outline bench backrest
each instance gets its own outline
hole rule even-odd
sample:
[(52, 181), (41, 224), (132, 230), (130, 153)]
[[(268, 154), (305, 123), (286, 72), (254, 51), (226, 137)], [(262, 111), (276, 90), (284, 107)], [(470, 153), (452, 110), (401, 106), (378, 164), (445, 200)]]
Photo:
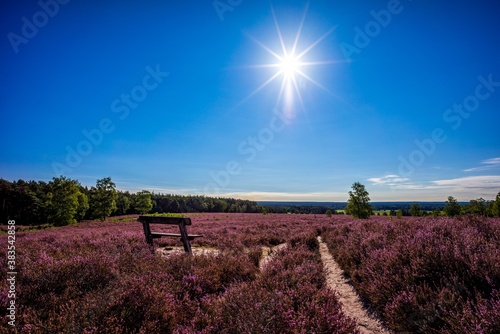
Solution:
[(142, 223), (155, 224), (177, 225), (181, 225), (182, 224), (187, 225), (191, 225), (191, 219), (189, 218), (173, 217), (151, 216), (139, 216), (138, 220)]

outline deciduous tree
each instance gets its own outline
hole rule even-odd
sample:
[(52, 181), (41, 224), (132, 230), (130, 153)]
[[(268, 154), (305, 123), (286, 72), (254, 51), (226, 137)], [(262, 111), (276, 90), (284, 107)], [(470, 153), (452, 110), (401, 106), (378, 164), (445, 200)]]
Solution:
[(414, 203), (415, 204), (412, 204), (410, 208), (410, 212), (411, 216), (421, 216), (422, 214), (421, 209), (420, 211), (420, 206), (418, 204)]
[(143, 214), (147, 213), (152, 210), (153, 204), (151, 198), (151, 192), (147, 191), (148, 190), (142, 190), (133, 196), (134, 202), (134, 208), (138, 213)]
[(117, 215), (125, 215), (129, 209), (131, 205), (131, 196), (129, 192), (128, 191), (124, 192), (119, 191), (117, 194), (116, 207), (117, 208), (114, 214)]
[(345, 208), (345, 213), (351, 215), (356, 218), (366, 219), (370, 217), (371, 214), (373, 214), (373, 209), (369, 203), (370, 199), (368, 191), (366, 191), (365, 186), (358, 182), (355, 182), (352, 186), (352, 191), (349, 191), (349, 195), (348, 204)]
[(110, 177), (108, 177), (96, 181), (96, 187), (92, 187), (90, 191), (90, 207), (92, 214), (93, 218), (98, 218), (102, 220), (111, 215), (116, 209), (116, 201), (117, 197), (116, 186), (112, 181)]
[[(64, 175), (58, 178), (54, 178), (51, 182), (48, 183), (48, 189), (46, 205), (48, 216), (48, 222), (56, 226), (61, 226), (76, 223), (77, 221), (79, 210), (80, 208), (80, 213), (84, 211), (84, 196), (80, 190), (80, 185), (78, 181), (65, 178)], [(80, 198), (82, 202), (78, 199)]]
[(493, 203), (493, 207), (492, 212), (494, 216), (499, 217), (500, 217), (500, 192), (499, 192), (496, 197), (495, 201)]
[(444, 209), (445, 214), (449, 217), (453, 217), (459, 215), (461, 211), (461, 208), (457, 201), (453, 196), (449, 196), (447, 201), (445, 202), (447, 203)]

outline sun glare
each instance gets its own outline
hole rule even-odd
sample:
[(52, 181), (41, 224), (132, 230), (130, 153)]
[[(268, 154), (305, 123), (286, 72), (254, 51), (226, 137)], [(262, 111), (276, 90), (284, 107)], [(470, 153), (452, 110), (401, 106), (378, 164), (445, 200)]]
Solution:
[(251, 66), (261, 68), (275, 68), (276, 72), (253, 92), (243, 100), (240, 104), (244, 102), (256, 94), (271, 83), (281, 77), (281, 88), (277, 100), (277, 107), (281, 107), (289, 111), (290, 113), (295, 112), (296, 107), (294, 104), (298, 101), (303, 109), (305, 110), (299, 86), (299, 81), (307, 81), (324, 90), (331, 94), (328, 90), (307, 74), (307, 67), (321, 65), (337, 63), (337, 61), (305, 61), (305, 56), (315, 47), (334, 31), (335, 28), (332, 28), (315, 41), (309, 44), (304, 48), (299, 51), (299, 42), (308, 9), (307, 5), (293, 40), (285, 41), (273, 7), (271, 9), (279, 44), (282, 49), (274, 50), (257, 40), (252, 38), (255, 42), (276, 59), (277, 62)]
[(288, 56), (283, 57), (281, 61), (281, 70), (285, 76), (289, 78), (293, 78), (298, 71), (299, 71), (300, 67), (299, 61), (292, 55), (288, 55)]

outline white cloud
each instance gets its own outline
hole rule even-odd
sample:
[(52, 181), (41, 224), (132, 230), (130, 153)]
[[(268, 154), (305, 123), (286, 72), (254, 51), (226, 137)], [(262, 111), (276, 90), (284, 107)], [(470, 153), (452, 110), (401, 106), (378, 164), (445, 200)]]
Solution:
[(462, 201), (467, 201), (471, 199), (482, 197), (486, 199), (494, 199), (496, 195), (500, 190), (500, 175), (473, 176), (448, 179), (444, 179), (422, 182), (414, 182), (409, 179), (400, 177), (396, 175), (388, 175), (381, 177), (367, 179), (377, 186), (386, 186), (390, 190), (380, 190), (373, 194), (379, 200), (435, 200), (442, 201), (451, 195)]
[(443, 187), (448, 187), (462, 189), (489, 189), (491, 188), (500, 190), (500, 175), (489, 175), (485, 176), (476, 176), (466, 177), (444, 180), (438, 180), (432, 182), (437, 185)]
[(485, 160), (479, 163), (483, 166), (481, 166), (475, 167), (463, 170), (465, 171), (463, 172), (474, 172), (488, 170), (493, 168), (500, 167), (500, 157), (496, 157), (498, 158), (493, 158)]
[(391, 175), (386, 175), (382, 177), (369, 178), (368, 181), (372, 181), (374, 185), (395, 185), (403, 183), (409, 181), (409, 178), (400, 177), (399, 175), (389, 174)]

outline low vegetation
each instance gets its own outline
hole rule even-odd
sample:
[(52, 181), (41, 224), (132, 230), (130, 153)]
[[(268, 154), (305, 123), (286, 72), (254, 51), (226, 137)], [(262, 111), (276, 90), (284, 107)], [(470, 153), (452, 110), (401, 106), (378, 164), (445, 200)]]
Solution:
[[(310, 332), (316, 328), (329, 333), (354, 333), (354, 322), (342, 312), (334, 293), (326, 288), (316, 240), (316, 231), (321, 221), (313, 222), (286, 215), (238, 214), (206, 214), (192, 216), (193, 224), (189, 229), (195, 233), (202, 233), (206, 236), (192, 243), (194, 247), (216, 248), (220, 251), (213, 255), (196, 255), (174, 254), (165, 259), (152, 253), (144, 241), (141, 225), (137, 221), (103, 222), (89, 222), (47, 230), (17, 234), (16, 248), (17, 252), (17, 328), (19, 332), (50, 333), (237, 333), (251, 329), (264, 333), (287, 333)], [(278, 252), (261, 272), (258, 266), (263, 246), (273, 246), (286, 243), (290, 246)], [(0, 287), (1, 327), (7, 328), (6, 317), (7, 287), (6, 274), (3, 270), (0, 275)], [(160, 246), (179, 245), (179, 239), (165, 238), (160, 240)], [(6, 268), (6, 256), (1, 254), (0, 263)]]
[[(495, 333), (500, 326), (498, 312), (500, 308), (500, 219), (482, 217), (438, 218), (426, 217), (393, 219), (373, 216), (366, 220), (357, 220), (348, 216), (209, 213), (190, 215), (193, 225), (189, 227), (189, 232), (203, 234), (204, 238), (193, 240), (193, 247), (219, 250), (213, 254), (190, 256), (183, 254), (172, 254), (165, 258), (151, 252), (144, 240), (141, 225), (131, 217), (118, 217), (118, 221), (90, 222), (44, 230), (17, 233), (17, 332), (46, 333), (236, 333), (245, 332), (276, 333), (356, 333), (353, 319), (343, 311), (333, 291), (326, 287), (316, 236), (320, 234), (337, 261), (350, 278), (356, 290), (389, 328), (399, 332), (424, 333)], [(6, 328), (7, 275), (3, 270), (0, 274), (0, 327)], [(272, 247), (284, 243), (288, 246), (279, 249), (261, 270), (259, 266), (263, 247)], [(180, 245), (179, 239), (163, 238), (155, 242), (157, 247)], [(0, 265), (6, 267), (6, 256), (4, 252), (0, 257)], [(176, 227), (164, 226), (164, 231), (174, 231)], [(7, 236), (1, 234), (2, 243)]]
[(397, 332), (426, 333), (497, 333), (500, 326), (500, 220), (468, 216), (460, 219), (444, 218), (409, 218), (393, 221), (381, 218), (365, 222), (357, 221), (339, 224), (325, 230), (323, 238), (329, 246), (337, 261), (350, 278), (357, 291), (377, 312), (389, 327)]

